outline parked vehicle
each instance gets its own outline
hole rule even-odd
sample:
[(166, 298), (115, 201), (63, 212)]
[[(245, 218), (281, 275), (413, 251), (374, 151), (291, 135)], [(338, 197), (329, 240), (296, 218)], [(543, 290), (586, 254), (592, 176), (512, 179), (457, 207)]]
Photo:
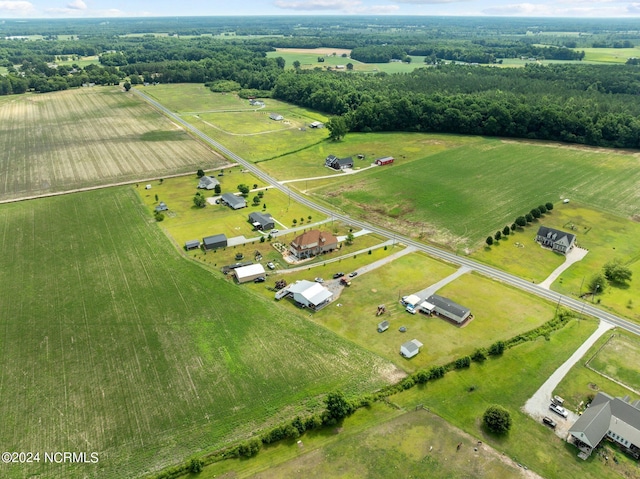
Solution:
[(263, 276), (259, 277), (258, 277), (254, 279), (254, 283), (259, 283), (267, 281), (265, 280), (267, 279)]
[(542, 421), (545, 424), (555, 429), (557, 425), (558, 424), (549, 417), (545, 416)]
[(345, 286), (350, 286), (351, 284), (352, 283), (345, 278), (343, 276), (340, 280), (340, 284), (344, 285)]
[(277, 229), (273, 229), (269, 232), (272, 234), (280, 233), (279, 232), (279, 230)]
[(338, 272), (340, 273), (336, 273), (333, 275), (333, 279), (337, 279), (343, 277), (344, 275), (344, 273), (342, 272)]
[(564, 399), (561, 397), (557, 395), (555, 395), (552, 400), (552, 402), (559, 406), (563, 406), (564, 402)]
[(276, 268), (273, 262), (268, 262), (267, 265), (268, 268), (272, 270)]
[(314, 281), (318, 283), (322, 283), (324, 282), (323, 278), (317, 277), (316, 277)]
[(408, 305), (405, 310), (411, 314), (416, 314), (416, 311), (414, 307), (410, 305)]
[(551, 403), (549, 407), (550, 410), (563, 417), (566, 418), (568, 417), (568, 413), (565, 408), (554, 403)]
[(352, 278), (353, 277), (357, 276), (358, 272), (354, 272), (356, 271), (352, 272), (348, 275), (348, 276)]

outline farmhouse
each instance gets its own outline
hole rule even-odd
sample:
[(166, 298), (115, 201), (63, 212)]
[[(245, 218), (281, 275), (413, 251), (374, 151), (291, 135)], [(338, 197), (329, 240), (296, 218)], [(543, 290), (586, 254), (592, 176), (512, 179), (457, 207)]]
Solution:
[(427, 298), (426, 302), (431, 304), (433, 307), (432, 311), (439, 315), (448, 319), (460, 326), (470, 317), (470, 309), (462, 306), (445, 297), (434, 294)]
[(185, 242), (185, 250), (187, 250), (187, 251), (200, 248), (200, 241), (198, 240), (190, 240)]
[(385, 158), (380, 158), (375, 160), (374, 163), (379, 166), (381, 166), (391, 164), (394, 162), (394, 158), (392, 157), (383, 157)]
[(330, 167), (336, 170), (346, 169), (349, 168), (353, 168), (354, 163), (352, 157), (343, 158), (339, 158), (333, 155), (329, 155), (325, 160), (325, 166)]
[(254, 280), (259, 277), (263, 277), (265, 274), (264, 268), (261, 264), (257, 263), (246, 266), (238, 267), (233, 270), (236, 277), (238, 283), (243, 283)]
[(203, 245), (206, 250), (216, 249), (227, 246), (227, 237), (223, 234), (216, 235), (210, 236), (203, 238)]
[(324, 127), (324, 124), (318, 121), (315, 121), (309, 124), (310, 129), (311, 128), (314, 128), (319, 129)]
[(616, 443), (625, 451), (637, 459), (640, 458), (640, 400), (631, 402), (629, 396), (614, 398), (603, 392), (599, 392), (589, 406), (573, 425), (569, 432), (572, 442), (586, 455), (580, 456), (586, 459), (605, 436), (610, 440)]
[(281, 121), (285, 118), (282, 115), (274, 113), (271, 113), (269, 116), (270, 119), (276, 121)]
[(163, 202), (161, 201), (155, 208), (155, 212), (159, 212), (168, 211), (168, 207), (165, 202)]
[(253, 212), (249, 214), (249, 222), (258, 230), (269, 230), (275, 228), (275, 223), (271, 215), (267, 213)]
[(218, 180), (216, 178), (208, 176), (204, 176), (200, 178), (199, 183), (197, 187), (199, 189), (213, 190), (216, 186), (220, 184)]
[(407, 342), (401, 345), (400, 354), (407, 359), (415, 356), (419, 353), (420, 349), (423, 345), (421, 342), (416, 339)]
[(231, 193), (226, 193), (221, 196), (221, 201), (228, 206), (235, 210), (243, 208), (247, 206), (246, 200), (242, 196), (237, 196)]
[(327, 305), (331, 300), (334, 294), (319, 283), (305, 280), (301, 280), (288, 287), (289, 292), (291, 293), (295, 302), (300, 305), (314, 310), (318, 310)]
[(575, 244), (576, 239), (575, 235), (551, 228), (543, 226), (540, 226), (535, 239), (539, 243), (543, 246), (550, 248), (554, 251), (564, 254), (568, 253), (572, 249)]
[(333, 234), (326, 232), (322, 232), (318, 230), (311, 230), (295, 238), (290, 245), (290, 252), (299, 260), (309, 258), (325, 252), (331, 251), (337, 248), (338, 244), (338, 240)]

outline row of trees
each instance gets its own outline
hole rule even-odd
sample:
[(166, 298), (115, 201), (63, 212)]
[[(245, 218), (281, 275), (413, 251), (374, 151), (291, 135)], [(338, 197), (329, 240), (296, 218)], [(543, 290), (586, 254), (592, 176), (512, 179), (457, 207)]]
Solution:
[(488, 246), (494, 245), (494, 240), (499, 241), (503, 237), (507, 237), (519, 227), (522, 228), (536, 219), (539, 219), (544, 214), (552, 210), (554, 204), (548, 201), (545, 205), (540, 205), (536, 208), (534, 208), (528, 213), (522, 216), (518, 216), (510, 226), (506, 225), (501, 231), (499, 230), (492, 236), (488, 236), (485, 241)]

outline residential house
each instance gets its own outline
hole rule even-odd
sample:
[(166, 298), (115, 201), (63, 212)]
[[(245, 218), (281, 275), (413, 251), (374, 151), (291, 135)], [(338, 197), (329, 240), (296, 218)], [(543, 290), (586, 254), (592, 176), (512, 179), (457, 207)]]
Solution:
[(551, 228), (543, 226), (540, 226), (535, 239), (539, 243), (543, 246), (551, 249), (556, 252), (567, 254), (575, 245), (576, 239), (575, 235)]
[(300, 260), (309, 258), (325, 252), (331, 251), (337, 248), (338, 244), (338, 240), (337, 237), (330, 233), (317, 230), (310, 230), (295, 238), (290, 245), (290, 251), (293, 256)]
[(334, 155), (329, 155), (325, 160), (325, 166), (330, 167), (336, 170), (346, 169), (349, 168), (353, 168), (354, 164), (352, 157), (343, 158), (339, 158)]
[(408, 359), (414, 357), (419, 353), (420, 349), (423, 345), (421, 342), (416, 339), (407, 342), (401, 345), (400, 354), (404, 357)]
[(263, 230), (261, 231), (269, 230), (275, 228), (275, 223), (271, 215), (267, 213), (253, 212), (249, 214), (249, 222), (258, 230)]
[(306, 307), (314, 310), (318, 310), (327, 305), (331, 300), (333, 296), (333, 293), (319, 283), (305, 280), (300, 280), (289, 286), (288, 290), (292, 295), (295, 302), (303, 307)]
[(238, 209), (243, 208), (247, 206), (246, 200), (242, 196), (237, 196), (231, 193), (226, 193), (221, 195), (221, 201), (228, 206), (235, 210)]
[(430, 303), (429, 308), (433, 306), (432, 311), (439, 315), (448, 319), (460, 326), (464, 324), (471, 316), (470, 309), (460, 305), (445, 297), (434, 294), (425, 299), (427, 303)]
[(218, 180), (216, 178), (208, 176), (204, 176), (200, 178), (199, 183), (197, 187), (199, 189), (214, 190), (216, 186), (220, 184)]
[(585, 455), (580, 457), (588, 457), (591, 453), (605, 437), (616, 443), (625, 451), (637, 459), (640, 458), (640, 399), (632, 402), (629, 397), (615, 398), (599, 391), (589, 406), (569, 430), (572, 441)]

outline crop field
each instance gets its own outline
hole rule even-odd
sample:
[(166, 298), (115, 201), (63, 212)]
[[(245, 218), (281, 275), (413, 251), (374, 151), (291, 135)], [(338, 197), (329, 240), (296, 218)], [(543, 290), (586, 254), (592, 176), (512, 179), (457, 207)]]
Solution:
[(11, 101), (0, 103), (0, 150), (5, 153), (0, 160), (0, 200), (62, 191), (91, 186), (162, 176), (192, 170), (195, 165), (204, 165), (209, 168), (225, 164), (226, 160), (149, 107), (146, 103), (118, 88), (94, 87), (38, 95), (30, 94), (11, 96)]
[(383, 386), (396, 371), (394, 366), (291, 311), (225, 281), (220, 274), (180, 257), (153, 220), (131, 186), (3, 205), (0, 209), (2, 240), (0, 244), (0, 330), (0, 415), (2, 419), (0, 441), (7, 450), (98, 452), (99, 464), (68, 464), (0, 465), (0, 476), (12, 479), (37, 476), (51, 478), (84, 477), (117, 478), (134, 477), (180, 461), (195, 453), (216, 448), (248, 436), (268, 423), (322, 407), (321, 394), (340, 387), (350, 395)]
[(640, 56), (640, 48), (580, 48), (576, 50), (585, 51), (585, 60), (600, 63), (625, 63), (629, 58), (638, 57)]
[[(547, 201), (557, 204), (561, 198), (567, 198), (623, 216), (635, 215), (640, 207), (640, 191), (637, 187), (640, 177), (640, 158), (634, 154), (587, 148), (575, 148), (546, 143), (530, 143), (487, 138), (465, 138), (461, 143), (427, 155), (417, 156), (416, 160), (372, 169), (354, 176), (339, 175), (328, 187), (314, 190), (317, 194), (351, 214), (394, 227), (414, 236), (425, 234), (429, 240), (460, 250), (477, 249), (488, 235), (513, 222), (514, 218)], [(393, 156), (400, 156), (397, 152), (408, 146), (404, 136), (388, 135), (386, 150)], [(347, 135), (342, 148), (354, 151), (356, 146), (349, 149), (352, 135)], [(431, 135), (416, 135), (425, 143)], [(448, 141), (455, 142), (456, 136), (450, 136)]]
[[(214, 93), (200, 85), (178, 85), (151, 85), (140, 90), (148, 94), (168, 108), (182, 116), (187, 121), (237, 154), (250, 161), (260, 161), (303, 149), (322, 141), (327, 137), (327, 129), (308, 129), (307, 124), (317, 120), (323, 122), (327, 120), (322, 114), (272, 99), (264, 99), (265, 107), (256, 109), (250, 106), (247, 100), (242, 100), (233, 94)], [(284, 121), (269, 120), (269, 113), (282, 114)]]
[(640, 343), (637, 337), (632, 337), (625, 335), (617, 335), (611, 337), (589, 362), (589, 366), (599, 372), (623, 384), (636, 391), (640, 391)]
[[(445, 364), (464, 355), (471, 354), (477, 347), (488, 347), (498, 339), (507, 339), (532, 329), (553, 318), (555, 305), (475, 274), (467, 273), (440, 289), (438, 293), (470, 309), (475, 318), (460, 328), (436, 316), (431, 317), (421, 314), (410, 315), (399, 303), (400, 298), (428, 287), (455, 272), (458, 268), (419, 254), (413, 253), (397, 259), (381, 267), (354, 278), (351, 286), (343, 291), (339, 299), (340, 307), (334, 305), (313, 316), (313, 320), (350, 340), (395, 363), (404, 370), (410, 372), (435, 365)], [(417, 356), (408, 360), (399, 355), (400, 344), (415, 338), (425, 345)], [(389, 331), (377, 333), (377, 323), (387, 319), (390, 323)], [(376, 307), (379, 303), (387, 306), (387, 313), (376, 317)], [(406, 326), (407, 332), (399, 333), (400, 326)]]
[[(630, 477), (637, 477), (637, 466), (634, 461), (620, 460), (619, 465), (593, 454), (586, 462), (577, 458), (578, 450), (562, 440), (548, 428), (527, 416), (520, 409), (549, 376), (554, 372), (596, 328), (596, 323), (591, 321), (572, 321), (561, 330), (552, 334), (548, 341), (543, 338), (517, 346), (506, 351), (502, 357), (489, 359), (482, 364), (473, 363), (469, 369), (448, 373), (443, 379), (410, 389), (389, 398), (394, 403), (408, 410), (414, 410), (417, 404), (422, 404), (447, 421), (486, 443), (504, 452), (505, 456), (547, 478), (592, 479)], [(489, 434), (481, 427), (481, 416), (490, 404), (499, 404), (509, 410), (512, 420), (512, 426), (508, 434), (502, 437)]]

